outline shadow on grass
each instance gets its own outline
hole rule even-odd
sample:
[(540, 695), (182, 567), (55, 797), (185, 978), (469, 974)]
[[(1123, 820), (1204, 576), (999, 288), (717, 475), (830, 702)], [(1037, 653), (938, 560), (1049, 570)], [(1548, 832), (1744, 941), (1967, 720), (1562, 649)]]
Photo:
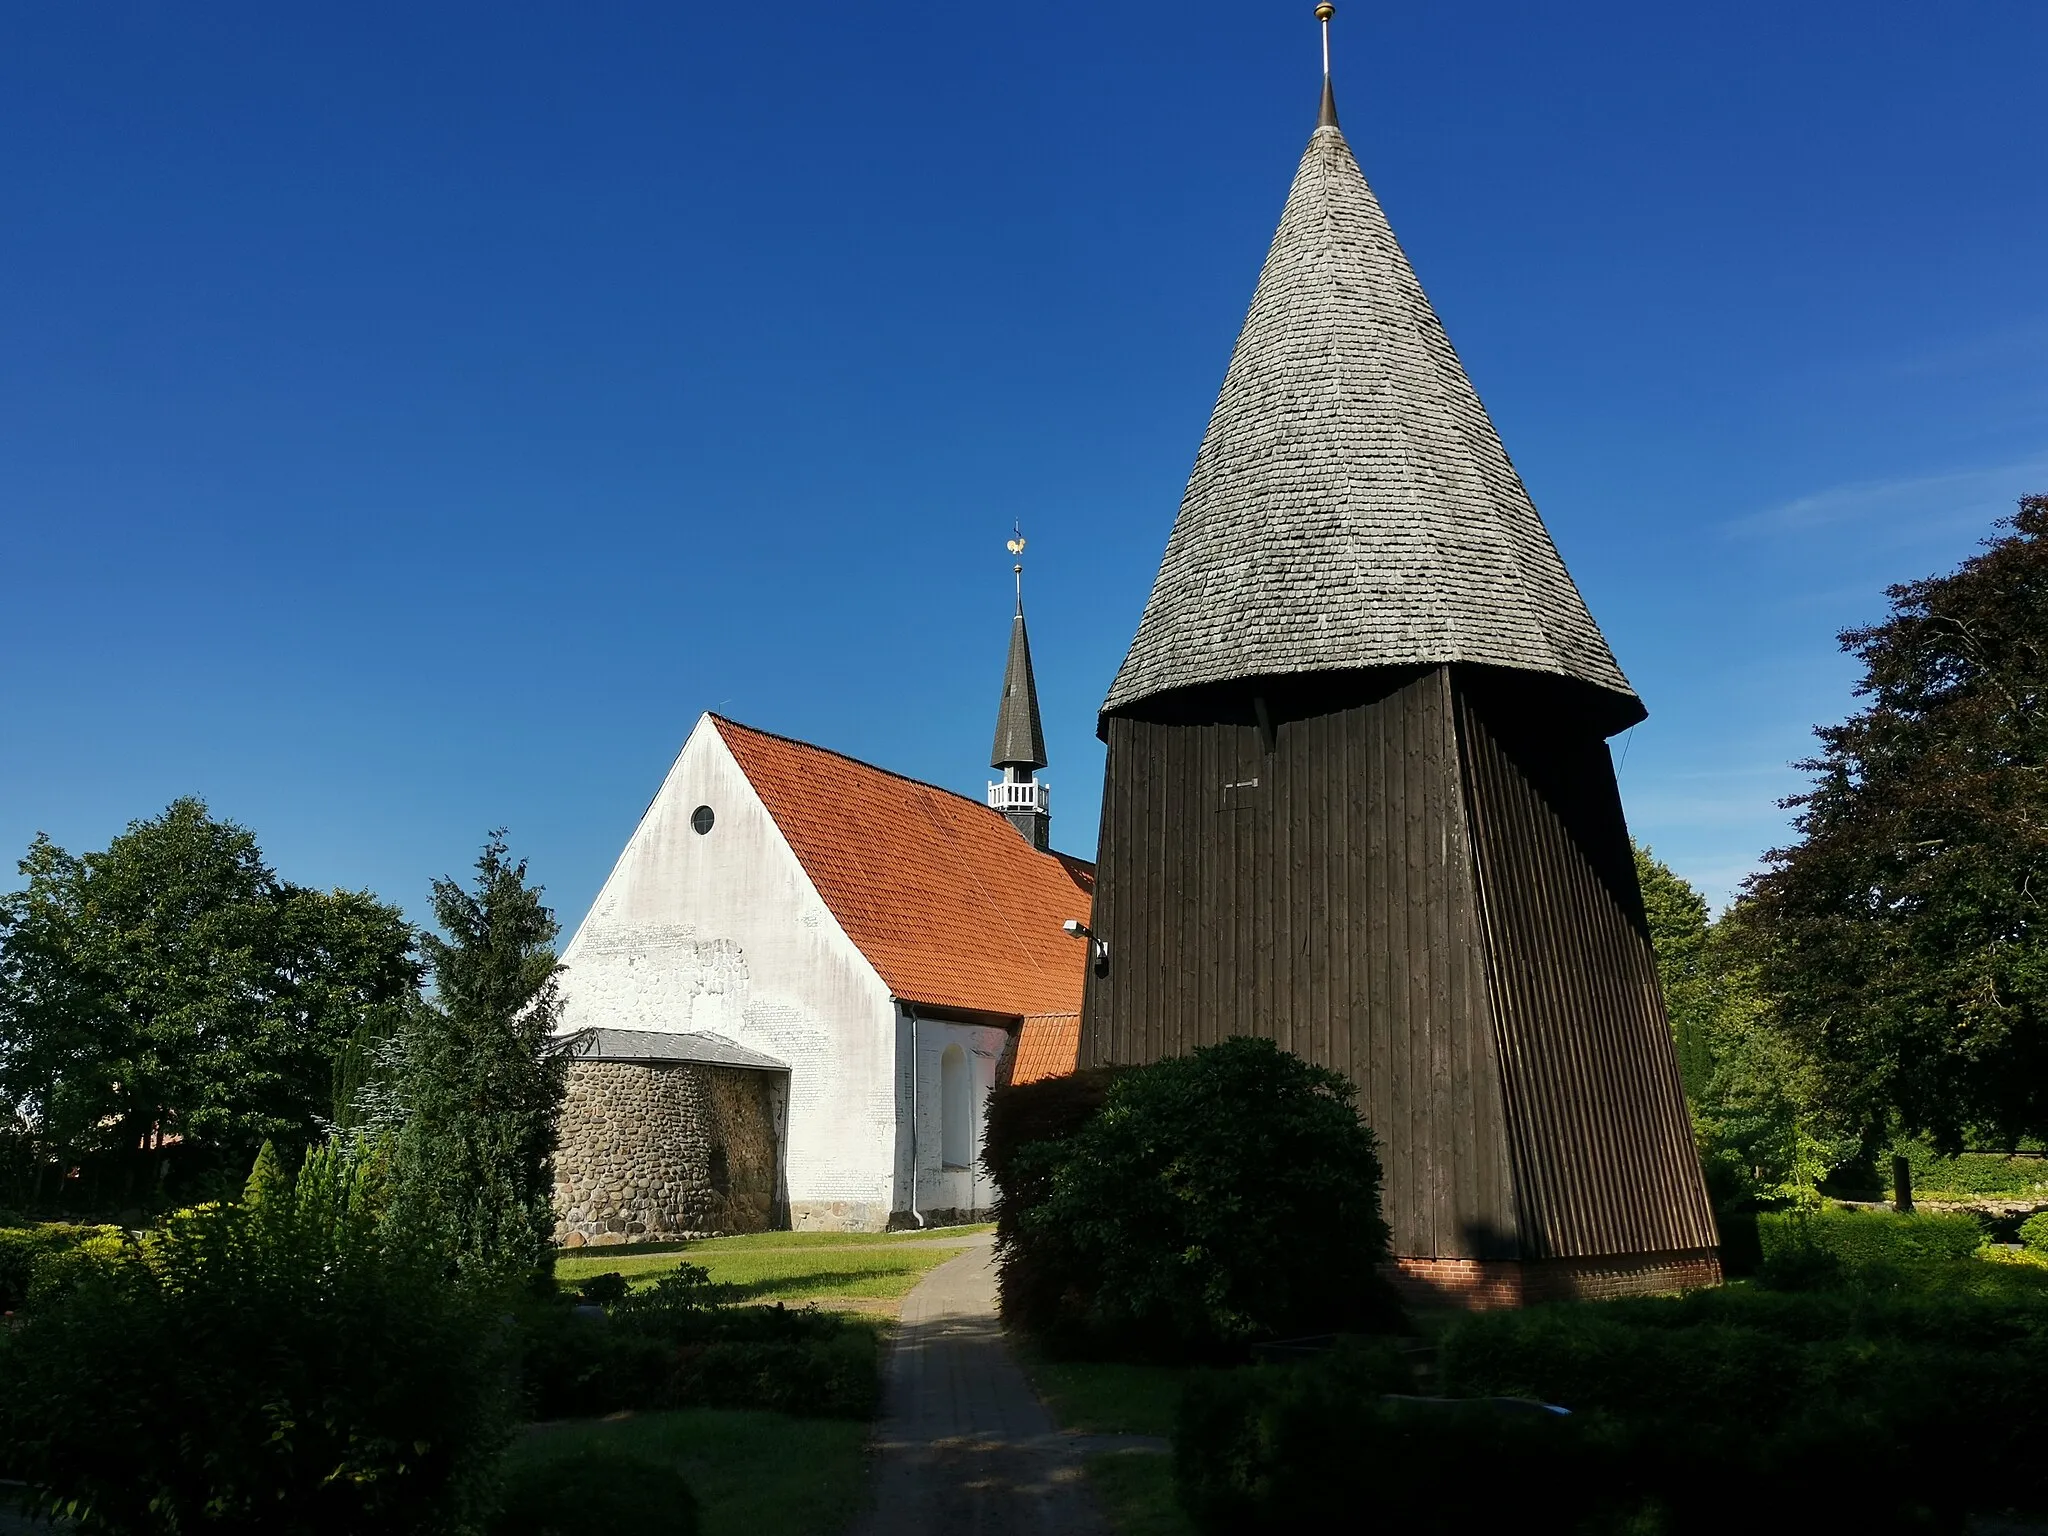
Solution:
[(766, 1277), (757, 1280), (721, 1282), (720, 1289), (727, 1299), (740, 1302), (796, 1296), (858, 1295), (860, 1287), (901, 1280), (913, 1284), (924, 1272), (877, 1267), (835, 1271), (807, 1270), (797, 1274)]

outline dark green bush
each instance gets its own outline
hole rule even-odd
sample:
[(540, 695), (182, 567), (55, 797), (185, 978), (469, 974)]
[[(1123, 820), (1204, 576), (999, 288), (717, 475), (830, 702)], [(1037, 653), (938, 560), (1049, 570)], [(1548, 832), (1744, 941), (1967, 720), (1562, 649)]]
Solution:
[(1106, 1066), (993, 1090), (987, 1098), (982, 1162), (997, 1190), (994, 1208), (1000, 1269), (999, 1303), (1005, 1323), (1030, 1329), (1059, 1316), (1079, 1263), (1056, 1233), (1041, 1230), (1029, 1243), (1020, 1243), (1016, 1235), (1020, 1216), (1046, 1197), (1057, 1160), (1041, 1153), (1021, 1160), (1024, 1149), (1060, 1143), (1081, 1129), (1100, 1111), (1112, 1082), (1127, 1069)]
[[(1853, 1299), (1826, 1311), (1810, 1297), (1764, 1297), (1745, 1318), (1741, 1306), (1713, 1310), (1671, 1302), (1660, 1320), (1656, 1303), (1546, 1308), (1461, 1318), (1443, 1338), (1439, 1366), (1445, 1390), (1460, 1395), (1532, 1395), (1610, 1420), (1640, 1494), (1661, 1508), (1665, 1528), (1678, 1533), (1745, 1527), (1796, 1530), (1825, 1490), (1828, 1523), (1870, 1530), (1906, 1530), (1929, 1520), (1952, 1525), (1969, 1509), (2048, 1508), (2048, 1461), (2038, 1451), (2048, 1433), (2048, 1339), (2033, 1331), (2039, 1315), (2012, 1319), (2003, 1340), (1988, 1346), (1906, 1336), (1900, 1308), (1863, 1313)], [(1921, 1469), (1912, 1478), (1820, 1478), (1818, 1469), (1857, 1466), (1879, 1451), (1893, 1464)], [(1889, 1320), (1890, 1331), (1857, 1325)], [(1836, 1326), (1810, 1337), (1824, 1319)]]
[(988, 1095), (985, 1116), (982, 1163), (1001, 1192), (1017, 1184), (1016, 1154), (1027, 1145), (1063, 1139), (1081, 1128), (1101, 1110), (1111, 1084), (1129, 1068), (1114, 1066), (1086, 1069), (1025, 1084), (997, 1088)]
[(523, 1326), (525, 1386), (530, 1412), (541, 1419), (584, 1417), (624, 1410), (706, 1407), (767, 1409), (816, 1417), (872, 1418), (880, 1393), (880, 1338), (872, 1326), (809, 1308), (696, 1305), (692, 1299), (702, 1288), (687, 1278), (668, 1288), (669, 1305), (663, 1305), (660, 1286), (613, 1305), (605, 1322), (571, 1317), (560, 1306), (531, 1311)]
[[(990, 1168), (1000, 1177), (1004, 1219), (998, 1235), (1005, 1317), (1034, 1331), (1050, 1349), (1156, 1359), (1228, 1358), (1256, 1340), (1386, 1326), (1399, 1312), (1376, 1266), (1386, 1257), (1388, 1234), (1379, 1209), (1380, 1168), (1374, 1138), (1353, 1110), (1351, 1083), (1259, 1039), (1235, 1038), (1184, 1056), (1122, 1071), (1108, 1080), (1100, 1108), (1066, 1133), (1018, 1143), (1009, 1132)], [(1041, 1123), (1071, 1118), (1086, 1102), (1077, 1088)]]
[(1975, 1217), (1964, 1213), (1908, 1214), (1879, 1210), (1852, 1210), (1833, 1207), (1810, 1213), (1768, 1213), (1759, 1217), (1758, 1230), (1765, 1274), (1774, 1268), (1809, 1263), (1808, 1254), (1826, 1254), (1845, 1266), (1904, 1265), (1970, 1257), (1984, 1241), (1984, 1229)]
[(596, 1531), (629, 1530), (653, 1536), (694, 1536), (699, 1528), (697, 1501), (685, 1477), (673, 1467), (609, 1448), (592, 1446), (516, 1459), (506, 1478), (500, 1512), (490, 1526), (491, 1536), (589, 1536)]
[(1175, 1433), (1175, 1480), (1181, 1503), (1200, 1531), (1228, 1534), (1372, 1529), (1468, 1532), (1497, 1528), (1541, 1532), (1575, 1531), (1596, 1515), (1625, 1504), (1628, 1491), (1606, 1425), (1576, 1416), (1558, 1416), (1533, 1405), (1416, 1401), (1396, 1358), (1341, 1355), (1323, 1363), (1210, 1373), (1189, 1381)]
[(629, 1285), (623, 1273), (614, 1271), (594, 1275), (583, 1281), (578, 1289), (579, 1297), (586, 1303), (601, 1305), (622, 1301), (629, 1293)]
[(456, 1290), (380, 1219), (385, 1187), (376, 1161), (327, 1150), (311, 1155), (294, 1179), (248, 1203), (184, 1212), (127, 1257), (96, 1267), (48, 1297), (36, 1295), (0, 1348), (0, 1437), (15, 1472), (102, 1532), (200, 1531), (298, 1536), (449, 1531), (480, 1518), (489, 1506), (510, 1421), (508, 1340), (495, 1307)]
[(99, 1256), (119, 1248), (123, 1235), (120, 1228), (46, 1223), (0, 1228), (0, 1312), (14, 1311), (25, 1304), (39, 1268), (53, 1256), (83, 1249)]
[(2020, 1198), (2048, 1193), (2048, 1160), (2037, 1154), (1963, 1153), (1954, 1157), (1942, 1157), (1925, 1143), (1912, 1143), (1907, 1150), (1914, 1191), (1921, 1198)]
[(2031, 1251), (2048, 1256), (2048, 1212), (2040, 1212), (2028, 1218), (2019, 1228), (2019, 1240)]
[(1723, 1325), (1752, 1330), (1795, 1343), (1853, 1339), (1896, 1340), (1992, 1351), (2036, 1341), (2048, 1342), (2048, 1272), (1967, 1260), (1900, 1270), (1853, 1272), (1843, 1284), (1831, 1290), (1783, 1291), (1751, 1286), (1702, 1289), (1677, 1298), (1647, 1298), (1604, 1303), (1597, 1309), (1600, 1317), (1642, 1328), (1687, 1329)]

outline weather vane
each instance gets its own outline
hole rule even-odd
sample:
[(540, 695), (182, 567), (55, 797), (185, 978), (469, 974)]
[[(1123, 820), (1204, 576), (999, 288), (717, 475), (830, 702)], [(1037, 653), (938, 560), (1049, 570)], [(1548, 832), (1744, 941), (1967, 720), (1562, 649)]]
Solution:
[(1013, 567), (1016, 583), (1018, 601), (1021, 605), (1021, 574), (1022, 570), (1021, 557), (1027, 542), (1021, 534), (1021, 525), (1013, 521), (1013, 535), (1007, 542), (1007, 550), (1019, 560)]

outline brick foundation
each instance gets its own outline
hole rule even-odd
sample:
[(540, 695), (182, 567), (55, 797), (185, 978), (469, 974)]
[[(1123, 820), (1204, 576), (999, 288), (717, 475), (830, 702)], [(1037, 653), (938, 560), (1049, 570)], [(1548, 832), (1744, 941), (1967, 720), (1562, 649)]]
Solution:
[(1722, 1273), (1717, 1250), (1705, 1249), (1648, 1255), (1615, 1255), (1531, 1261), (1396, 1257), (1388, 1268), (1388, 1277), (1405, 1302), (1417, 1305), (1455, 1306), (1472, 1311), (1564, 1300), (1591, 1300), (1673, 1292), (1720, 1284)]

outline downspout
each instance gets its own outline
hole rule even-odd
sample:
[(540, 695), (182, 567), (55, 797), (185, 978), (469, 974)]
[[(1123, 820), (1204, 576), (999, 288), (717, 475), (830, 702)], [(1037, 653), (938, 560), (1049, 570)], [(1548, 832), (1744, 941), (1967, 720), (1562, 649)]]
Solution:
[(910, 1141), (911, 1163), (909, 1182), (909, 1210), (920, 1231), (926, 1229), (926, 1222), (918, 1208), (918, 1090), (919, 1068), (918, 1039), (918, 1018), (914, 1004), (905, 1001), (904, 1007), (910, 1021), (911, 1065), (910, 1122)]

